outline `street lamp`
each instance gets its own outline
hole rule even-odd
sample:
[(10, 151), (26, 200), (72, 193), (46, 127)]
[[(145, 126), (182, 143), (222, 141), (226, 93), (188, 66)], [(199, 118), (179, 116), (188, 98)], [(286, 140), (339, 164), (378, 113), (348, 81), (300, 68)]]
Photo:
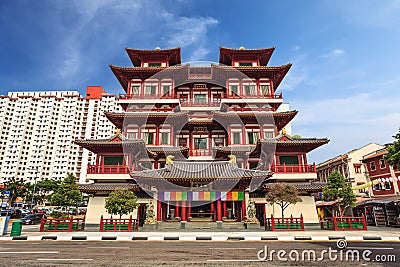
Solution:
[(31, 170), (35, 170), (34, 186), (33, 189), (31, 201), (32, 209), (33, 207), (34, 196), (36, 188), (36, 184), (38, 176), (38, 167), (33, 167), (29, 169)]

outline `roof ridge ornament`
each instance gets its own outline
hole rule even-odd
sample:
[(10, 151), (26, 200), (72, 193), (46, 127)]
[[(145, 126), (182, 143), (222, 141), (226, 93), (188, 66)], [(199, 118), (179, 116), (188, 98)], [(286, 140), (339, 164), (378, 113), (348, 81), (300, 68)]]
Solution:
[(229, 163), (229, 164), (236, 165), (236, 156), (231, 154), (232, 155), (228, 155), (228, 158), (230, 158)]

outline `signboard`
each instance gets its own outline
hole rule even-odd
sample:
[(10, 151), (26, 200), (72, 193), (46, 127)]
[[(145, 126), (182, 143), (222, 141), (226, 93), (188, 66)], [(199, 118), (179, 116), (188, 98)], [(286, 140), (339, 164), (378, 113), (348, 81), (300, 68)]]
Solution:
[(6, 235), (7, 233), (9, 218), (9, 216), (1, 216), (0, 219), (0, 233), (2, 233), (2, 235)]

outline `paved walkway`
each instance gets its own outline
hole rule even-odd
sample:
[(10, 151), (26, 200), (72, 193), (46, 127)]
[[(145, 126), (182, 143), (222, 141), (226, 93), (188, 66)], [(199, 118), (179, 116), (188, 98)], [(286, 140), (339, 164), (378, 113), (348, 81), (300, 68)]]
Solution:
[(183, 231), (157, 232), (159, 231), (145, 232), (141, 231), (135, 232), (45, 232), (38, 232), (38, 226), (24, 226), (21, 236), (12, 237), (8, 235), (4, 236), (0, 236), (0, 241), (11, 240), (85, 240), (89, 241), (108, 240), (116, 240), (120, 241), (137, 240), (160, 241), (168, 240), (185, 241), (194, 241), (198, 240), (209, 241), (228, 241), (232, 240), (255, 241), (269, 240), (290, 241), (303, 241), (307, 240), (316, 241), (327, 241), (331, 240), (344, 239), (348, 241), (385, 241), (400, 242), (400, 228), (384, 227), (371, 227), (366, 231), (330, 231), (313, 229), (304, 231), (288, 231), (282, 232), (260, 231), (223, 231), (215, 232), (209, 231), (193, 232)]

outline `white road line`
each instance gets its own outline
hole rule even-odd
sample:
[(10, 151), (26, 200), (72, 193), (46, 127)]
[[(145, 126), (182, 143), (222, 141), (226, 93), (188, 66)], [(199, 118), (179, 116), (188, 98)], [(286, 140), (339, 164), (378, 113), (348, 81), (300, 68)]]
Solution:
[(129, 247), (121, 247), (123, 246), (118, 247), (114, 247), (110, 246), (110, 247), (105, 246), (101, 247), (96, 247), (92, 246), (94, 247), (86, 247), (89, 249), (97, 249), (95, 248), (104, 249), (132, 249)]
[(12, 252), (10, 251), (6, 251), (4, 252), (0, 252), (0, 254), (56, 254), (60, 252), (57, 251), (16, 251)]
[(380, 250), (392, 250), (395, 248), (389, 248), (391, 247), (387, 248), (383, 248), (369, 247), (346, 247), (346, 249), (365, 249)]
[(52, 259), (48, 258), (50, 259), (46, 258), (39, 258), (36, 260), (41, 261), (91, 261), (94, 259), (79, 259), (75, 258), (67, 259), (62, 259), (54, 258)]
[(259, 262), (262, 260), (246, 259), (239, 260), (229, 259), (225, 260), (223, 259), (219, 259), (221, 260), (215, 259), (217, 260), (207, 260), (207, 262)]
[(253, 248), (245, 247), (241, 247), (239, 248), (210, 248), (208, 249), (215, 250), (249, 250), (260, 249), (258, 248)]

